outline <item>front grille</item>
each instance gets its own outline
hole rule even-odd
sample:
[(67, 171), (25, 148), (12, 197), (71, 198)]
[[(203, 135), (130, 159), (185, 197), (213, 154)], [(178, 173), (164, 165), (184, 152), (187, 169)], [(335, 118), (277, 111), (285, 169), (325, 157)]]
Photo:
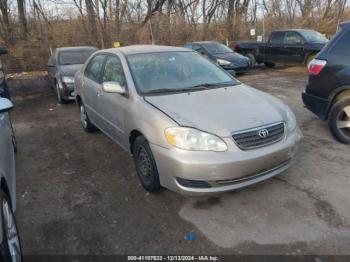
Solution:
[(237, 145), (242, 149), (250, 149), (260, 147), (277, 142), (277, 141), (281, 140), (284, 134), (284, 123), (282, 122), (266, 126), (260, 127), (239, 132), (235, 132), (232, 136)]

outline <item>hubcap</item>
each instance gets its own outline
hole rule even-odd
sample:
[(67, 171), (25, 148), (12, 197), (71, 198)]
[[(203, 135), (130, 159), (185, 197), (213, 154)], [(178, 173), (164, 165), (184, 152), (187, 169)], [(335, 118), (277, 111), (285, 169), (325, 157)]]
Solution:
[(345, 135), (349, 137), (350, 137), (350, 105), (348, 106), (346, 106), (339, 114), (337, 118), (337, 126), (340, 131)]
[(147, 183), (151, 182), (152, 176), (152, 169), (151, 160), (149, 155), (146, 150), (143, 146), (140, 146), (138, 150), (138, 154), (137, 156), (138, 162), (137, 160), (138, 169), (141, 175), (141, 179), (146, 183), (149, 184)]
[(13, 214), (11, 211), (10, 207), (8, 202), (4, 198), (3, 203), (3, 211), (2, 209), (4, 220), (4, 226), (5, 226), (4, 230), (6, 233), (7, 241), (12, 261), (15, 262), (20, 262), (21, 260), (21, 251), (18, 234)]
[(85, 129), (87, 126), (87, 115), (85, 109), (83, 105), (81, 105), (80, 108), (80, 119), (83, 126)]

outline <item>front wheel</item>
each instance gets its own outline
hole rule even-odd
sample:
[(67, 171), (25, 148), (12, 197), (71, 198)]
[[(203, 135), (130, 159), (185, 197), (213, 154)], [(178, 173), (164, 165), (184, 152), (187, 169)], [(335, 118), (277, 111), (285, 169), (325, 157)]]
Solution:
[(67, 101), (63, 98), (62, 97), (61, 91), (59, 85), (59, 83), (57, 82), (55, 83), (55, 87), (57, 102), (60, 104), (65, 104)]
[(137, 174), (142, 185), (145, 190), (152, 193), (159, 191), (160, 187), (159, 176), (157, 169), (155, 160), (153, 154), (149, 145), (147, 141), (143, 136), (138, 136), (133, 145), (133, 153)]
[(82, 126), (85, 131), (89, 133), (94, 132), (97, 130), (96, 126), (93, 124), (91, 122), (86, 111), (86, 109), (83, 103), (82, 102), (79, 106), (80, 110), (80, 121)]
[(345, 144), (350, 144), (350, 97), (343, 99), (334, 104), (331, 110), (329, 120), (329, 126), (332, 133), (335, 138), (339, 141)]
[(0, 256), (2, 256), (2, 260), (0, 261), (11, 262), (19, 262), (23, 261), (22, 254), (22, 250), (16, 222), (14, 214), (12, 210), (9, 197), (2, 191), (0, 191), (0, 200), (2, 224), (1, 223), (2, 229), (2, 235), (1, 252)]

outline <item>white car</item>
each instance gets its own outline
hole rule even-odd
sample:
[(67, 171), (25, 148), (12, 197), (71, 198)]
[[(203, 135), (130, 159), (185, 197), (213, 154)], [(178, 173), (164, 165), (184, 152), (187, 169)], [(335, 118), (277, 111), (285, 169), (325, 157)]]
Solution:
[(16, 207), (16, 187), (15, 164), (15, 157), (12, 139), (12, 128), (9, 117), (8, 112), (13, 106), (10, 100), (4, 98), (0, 98), (0, 182), (1, 180), (0, 189), (0, 208), (1, 212), (0, 219), (0, 261), (22, 261), (22, 253), (19, 236), (14, 214)]

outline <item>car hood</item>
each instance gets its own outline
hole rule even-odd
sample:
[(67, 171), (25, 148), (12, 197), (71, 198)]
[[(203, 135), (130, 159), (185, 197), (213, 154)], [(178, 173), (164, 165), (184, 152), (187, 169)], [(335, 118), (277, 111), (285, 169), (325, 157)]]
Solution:
[(75, 64), (73, 65), (60, 65), (59, 71), (60, 71), (62, 75), (66, 76), (70, 76), (74, 77), (75, 73), (80, 70), (80, 68), (84, 65), (82, 64)]
[(275, 98), (265, 93), (245, 85), (241, 84), (236, 86), (199, 91), (189, 93), (171, 94), (152, 96), (146, 96), (145, 100), (172, 118), (181, 126), (187, 126), (192, 127), (224, 137), (228, 137), (233, 132), (265, 125), (277, 122), (284, 121), (283, 113), (285, 105)]
[(249, 59), (237, 53), (233, 52), (230, 53), (216, 54), (215, 53), (215, 58), (223, 59), (231, 62), (235, 62), (239, 61), (243, 62), (248, 62), (249, 60)]

